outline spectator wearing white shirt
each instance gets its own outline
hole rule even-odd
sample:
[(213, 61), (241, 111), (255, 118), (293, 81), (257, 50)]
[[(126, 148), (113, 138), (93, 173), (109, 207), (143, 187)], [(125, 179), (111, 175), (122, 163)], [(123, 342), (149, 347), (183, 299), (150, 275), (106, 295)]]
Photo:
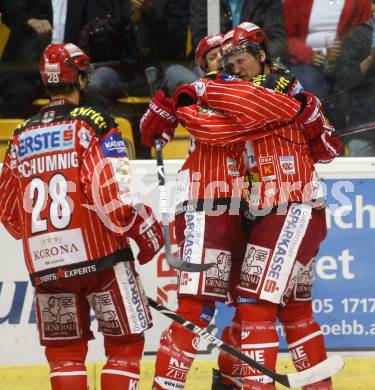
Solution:
[(371, 0), (284, 0), (284, 17), (291, 70), (299, 80), (305, 89), (322, 98), (332, 92), (335, 66), (341, 54), (341, 43), (348, 31), (371, 18)]

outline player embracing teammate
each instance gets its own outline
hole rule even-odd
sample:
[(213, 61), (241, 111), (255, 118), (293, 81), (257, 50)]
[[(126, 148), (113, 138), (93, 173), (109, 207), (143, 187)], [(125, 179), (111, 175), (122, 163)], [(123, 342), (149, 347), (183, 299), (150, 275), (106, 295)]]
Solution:
[[(176, 222), (176, 233), (182, 261), (215, 264), (212, 269), (199, 274), (181, 272), (179, 276), (178, 297), (178, 313), (204, 327), (212, 318), (215, 301), (223, 300), (229, 290), (235, 301), (236, 311), (232, 325), (224, 330), (222, 338), (271, 369), (275, 369), (279, 342), (276, 327), (277, 318), (282, 322), (290, 351), (297, 371), (312, 367), (326, 358), (323, 335), (312, 314), (311, 295), (313, 258), (326, 234), (324, 201), (314, 167), (315, 162), (330, 162), (339, 152), (339, 141), (331, 135), (333, 128), (325, 118), (319, 100), (307, 92), (303, 92), (298, 83), (287, 70), (273, 63), (270, 58), (265, 33), (253, 23), (243, 23), (225, 36), (221, 52), (226, 73), (210, 74), (190, 86), (182, 86), (171, 100), (157, 94), (152, 103), (176, 118), (192, 133), (193, 140), (188, 157), (179, 174), (179, 195)], [(196, 352), (199, 340), (182, 327), (173, 324), (163, 333), (157, 356), (154, 389), (175, 389), (184, 387), (186, 376)], [(259, 388), (275, 388), (268, 377), (222, 352), (219, 357), (220, 374), (214, 378), (213, 389)], [(149, 140), (164, 133), (173, 134), (174, 122), (161, 119), (159, 112), (150, 106), (141, 125), (142, 135)], [(235, 209), (242, 189), (248, 207), (246, 213), (251, 219), (249, 232), (242, 229), (242, 212)], [(330, 379), (305, 387), (305, 389), (332, 389)], [(247, 189), (245, 177), (248, 173), (252, 187)], [(202, 188), (215, 189), (215, 192), (196, 190)], [(215, 269), (216, 282), (211, 281)], [(233, 239), (235, 248), (229, 246)], [(210, 178), (205, 183), (201, 178)], [(218, 205), (227, 206), (218, 210)], [(242, 247), (243, 257), (239, 259)]]

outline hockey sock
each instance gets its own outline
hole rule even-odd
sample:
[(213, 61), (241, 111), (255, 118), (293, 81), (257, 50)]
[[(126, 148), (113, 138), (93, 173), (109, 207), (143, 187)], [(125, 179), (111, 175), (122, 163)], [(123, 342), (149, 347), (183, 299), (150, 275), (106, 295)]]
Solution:
[(83, 363), (65, 361), (55, 365), (51, 366), (50, 376), (51, 386), (52, 390), (87, 390), (87, 374), (85, 366)]
[[(216, 378), (216, 379), (213, 383), (212, 390), (220, 390), (220, 384), (225, 385), (229, 388), (234, 389), (240, 389), (240, 386), (234, 383), (232, 379), (235, 375), (234, 373), (237, 367), (241, 365), (241, 361), (237, 358), (225, 351), (221, 350), (220, 349), (218, 359), (218, 365), (220, 373), (220, 378)], [(224, 328), (221, 338), (223, 341), (231, 345), (237, 349), (241, 349), (241, 326), (238, 309), (233, 317), (231, 326)]]
[[(279, 341), (278, 335), (276, 329), (276, 319), (277, 305), (264, 301), (253, 304), (242, 304), (237, 307), (240, 312), (241, 322), (241, 350), (250, 357), (266, 367), (274, 371), (276, 364)], [(256, 370), (245, 363), (241, 362), (241, 364), (233, 367), (232, 373), (236, 376), (244, 380), (257, 381), (261, 383), (268, 384), (265, 388), (275, 388), (272, 383), (272, 379)]]
[(65, 346), (55, 347), (46, 346), (45, 353), (50, 366), (50, 381), (52, 390), (87, 390), (87, 374), (84, 362), (87, 354), (87, 342), (83, 341), (71, 343)]
[[(313, 366), (326, 359), (327, 357), (325, 349), (324, 338), (318, 323), (311, 316), (298, 321), (283, 323), (285, 333), (289, 351), (293, 360), (294, 365), (297, 371), (302, 371)], [(315, 384), (303, 387), (304, 390), (330, 390), (332, 387), (331, 380), (329, 379)]]
[(140, 361), (143, 353), (144, 343), (144, 339), (143, 335), (132, 335), (121, 339), (121, 341), (117, 340), (114, 338), (105, 337), (105, 348), (107, 357), (107, 361), (102, 370), (101, 381), (101, 390), (115, 390), (132, 389), (137, 390), (140, 376)]
[[(200, 338), (180, 324), (172, 323), (163, 333), (161, 337), (159, 349), (156, 356), (155, 375), (153, 389), (180, 389), (184, 388), (187, 374), (195, 357), (199, 344)], [(213, 315), (214, 309), (214, 304), (190, 297), (180, 297), (177, 313), (192, 322), (203, 328), (207, 326)]]

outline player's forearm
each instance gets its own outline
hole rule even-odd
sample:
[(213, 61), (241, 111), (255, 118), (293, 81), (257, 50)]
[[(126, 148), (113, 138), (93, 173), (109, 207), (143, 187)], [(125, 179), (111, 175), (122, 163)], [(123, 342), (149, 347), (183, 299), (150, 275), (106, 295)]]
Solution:
[(297, 114), (301, 104), (288, 95), (280, 94), (264, 88), (255, 86), (245, 82), (231, 81), (220, 82), (214, 81), (207, 83), (205, 93), (202, 99), (209, 107), (235, 117), (242, 124), (247, 127), (257, 124), (262, 124), (258, 127), (277, 121), (292, 121)]

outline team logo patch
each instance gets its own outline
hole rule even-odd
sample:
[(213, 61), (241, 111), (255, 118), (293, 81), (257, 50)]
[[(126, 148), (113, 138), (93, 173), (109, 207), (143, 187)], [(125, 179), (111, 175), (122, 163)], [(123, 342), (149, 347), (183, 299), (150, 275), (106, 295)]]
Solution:
[(262, 177), (262, 181), (268, 181), (275, 180), (276, 178), (275, 168), (274, 164), (273, 157), (269, 156), (267, 157), (261, 157), (259, 160), (260, 169)]
[(227, 167), (228, 175), (231, 176), (238, 176), (240, 175), (237, 167), (236, 162), (235, 160), (228, 157), (227, 158)]
[(89, 146), (92, 138), (89, 131), (89, 130), (83, 127), (78, 131), (78, 133), (79, 141), (80, 145), (84, 147), (86, 150)]
[(39, 307), (41, 319), (41, 324), (43, 339), (47, 340), (66, 339), (74, 339), (79, 338), (81, 333), (79, 327), (76, 305), (76, 299), (74, 294), (70, 294), (37, 294), (38, 305)]
[(205, 84), (202, 82), (197, 81), (199, 82), (194, 82), (193, 84), (195, 88), (197, 96), (203, 96), (205, 92), (206, 88)]
[(206, 271), (205, 275), (204, 292), (206, 294), (220, 296), (225, 296), (227, 289), (229, 281), (229, 276), (231, 268), (232, 263), (231, 256), (231, 252), (218, 249), (205, 249), (205, 263), (212, 263), (216, 264), (213, 267)]
[(127, 157), (126, 148), (124, 141), (119, 133), (109, 133), (105, 138), (100, 141), (100, 146), (103, 153), (104, 157)]
[(257, 293), (261, 285), (261, 283), (270, 255), (271, 250), (268, 248), (258, 246), (252, 244), (248, 244), (242, 266), (240, 280), (240, 288), (250, 292)]
[(280, 156), (279, 159), (281, 167), (283, 173), (287, 175), (290, 174), (294, 174), (296, 173), (295, 168), (294, 156)]
[(311, 299), (312, 294), (313, 268), (313, 258), (306, 266), (302, 268), (301, 272), (298, 274), (295, 291), (295, 300), (300, 301), (306, 301)]
[(115, 305), (110, 292), (104, 292), (102, 293), (95, 293), (88, 296), (88, 299), (98, 321), (98, 330), (105, 335), (115, 336), (124, 335), (117, 313)]

